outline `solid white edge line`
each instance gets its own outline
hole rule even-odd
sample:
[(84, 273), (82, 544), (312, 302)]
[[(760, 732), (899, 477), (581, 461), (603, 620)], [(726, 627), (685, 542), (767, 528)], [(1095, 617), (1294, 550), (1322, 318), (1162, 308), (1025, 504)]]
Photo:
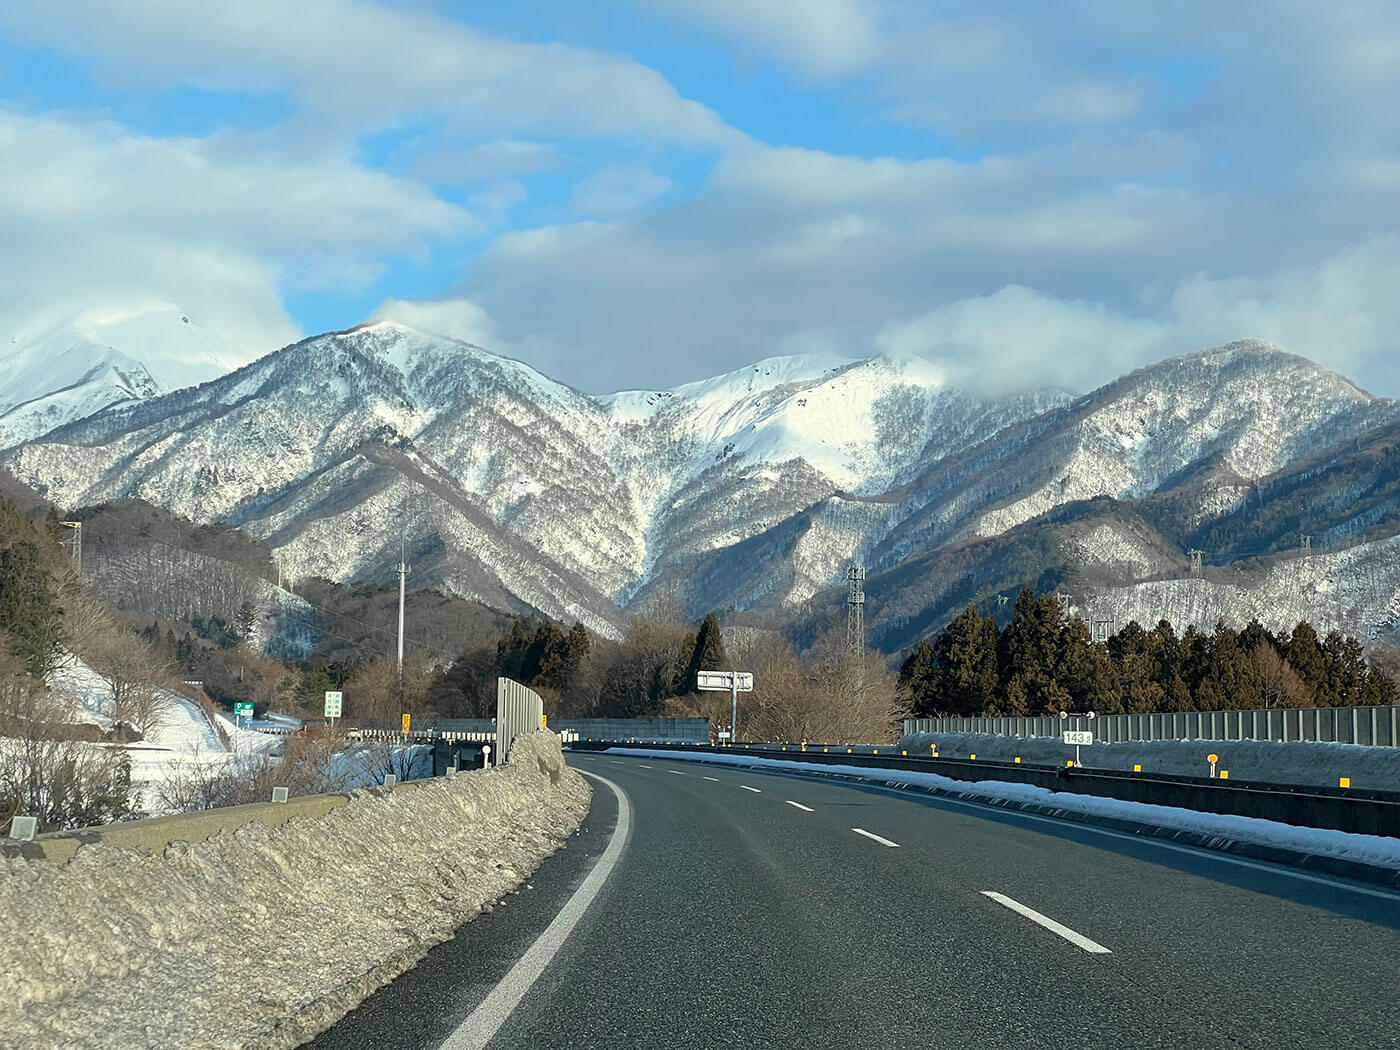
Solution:
[(899, 848), (900, 844), (898, 843), (863, 829), (854, 827), (850, 829), (856, 833), (870, 839), (889, 847)]
[(608, 778), (580, 770), (582, 774), (600, 782), (612, 790), (618, 801), (617, 821), (604, 852), (552, 922), (485, 998), (441, 1046), (443, 1050), (483, 1050), (504, 1024), (561, 948), (600, 891), (620, 859), (630, 835), (632, 815), (631, 804), (625, 792)]
[(759, 789), (746, 785), (739, 785), (742, 789), (747, 790), (754, 793), (761, 793), (761, 789)]
[[(984, 801), (975, 801), (909, 789), (897, 781), (872, 778), (861, 778), (867, 783), (884, 790), (917, 799), (930, 798), (941, 804), (966, 808), (987, 815), (998, 813), (1028, 821), (1048, 824), (1061, 828), (1079, 828), (1085, 832), (1237, 866), (1394, 902), (1400, 901), (1400, 893), (1382, 888), (1374, 888), (1339, 876), (1335, 877), (1310, 873), (1286, 865), (1252, 860), (1216, 850), (1172, 842), (1149, 835), (1127, 833), (1083, 822), (1063, 819), (997, 806), (993, 797)], [(770, 771), (771, 767), (752, 765), (739, 767), (766, 775), (784, 775)], [(795, 776), (822, 779), (804, 771), (785, 771)], [(685, 756), (677, 760), (705, 761), (698, 757)], [(883, 770), (892, 773), (901, 771)]]
[(795, 801), (791, 800), (785, 800), (787, 804), (805, 812), (812, 813), (813, 809)]
[(1109, 949), (1029, 907), (995, 891), (984, 890), (980, 893), (1045, 928), (1087, 952), (1097, 954), (1112, 954)]

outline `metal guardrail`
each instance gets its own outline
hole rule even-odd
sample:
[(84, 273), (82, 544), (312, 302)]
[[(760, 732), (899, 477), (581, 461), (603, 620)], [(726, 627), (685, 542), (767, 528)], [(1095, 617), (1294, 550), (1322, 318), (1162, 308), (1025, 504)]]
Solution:
[(1058, 737), (1064, 728), (1092, 728), (1099, 743), (1170, 741), (1188, 739), (1215, 741), (1256, 740), (1290, 742), (1303, 741), (1349, 743), (1370, 746), (1400, 747), (1400, 706), (1231, 710), (1099, 715), (1089, 727), (1081, 714), (1064, 721), (1056, 717), (950, 717), (905, 719), (903, 733), (968, 733), (1020, 737)]
[[(789, 760), (816, 765), (841, 765), (925, 772), (971, 782), (994, 780), (1044, 787), (1051, 791), (1104, 797), (1220, 814), (1254, 817), (1300, 826), (1400, 838), (1400, 793), (1370, 789), (1335, 788), (1070, 767), (1054, 767), (965, 759), (948, 759), (906, 755), (898, 747), (860, 748), (844, 745), (736, 745), (731, 747), (681, 745), (675, 750), (696, 754), (708, 753)], [(626, 742), (582, 741), (571, 744), (572, 751), (669, 746)]]

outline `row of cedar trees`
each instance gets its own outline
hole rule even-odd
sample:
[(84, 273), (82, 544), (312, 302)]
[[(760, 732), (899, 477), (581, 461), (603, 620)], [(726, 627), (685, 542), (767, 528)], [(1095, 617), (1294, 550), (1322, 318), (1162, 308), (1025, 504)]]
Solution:
[(1189, 627), (1180, 637), (1165, 619), (1150, 631), (1131, 621), (1105, 644), (1092, 642), (1084, 621), (1067, 618), (1054, 598), (1039, 597), (1027, 588), (1018, 597), (1010, 623), (1004, 629), (970, 605), (931, 641), (923, 640), (901, 665), (898, 681), (900, 695), (917, 716), (1032, 716), (1092, 710), (1100, 714), (1267, 708), (1383, 705), (1397, 702), (1396, 681), (1369, 663), (1356, 639), (1332, 632), (1320, 640), (1312, 626), (1302, 621), (1290, 632), (1276, 634), (1254, 621), (1239, 632), (1220, 623), (1208, 634)]

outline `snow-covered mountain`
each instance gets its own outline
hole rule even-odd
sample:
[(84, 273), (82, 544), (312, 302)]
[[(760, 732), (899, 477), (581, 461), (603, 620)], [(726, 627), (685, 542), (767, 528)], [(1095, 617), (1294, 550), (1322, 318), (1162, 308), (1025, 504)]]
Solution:
[(414, 579), (504, 608), (531, 607), (609, 632), (655, 600), (678, 601), (691, 614), (714, 608), (776, 608), (793, 615), (840, 601), (833, 588), (853, 558), (869, 566), (872, 636), (897, 647), (959, 601), (1009, 580), (1034, 581), (1055, 565), (1098, 566), (1081, 579), (1106, 590), (1177, 571), (1193, 538), (1223, 521), (1274, 479), (1400, 418), (1395, 403), (1369, 396), (1340, 377), (1263, 343), (1238, 343), (1152, 365), (1079, 399), (1054, 390), (988, 398), (951, 388), (939, 368), (917, 357), (781, 357), (677, 389), (590, 397), (480, 347), (382, 321), (303, 340), (197, 388), (116, 404), (0, 454), (0, 464), (65, 507), (137, 496), (200, 522), (226, 521), (267, 540), (288, 574), (387, 580), (405, 542)]
[(530, 606), (611, 629), (623, 620), (622, 608), (658, 576), (675, 575), (696, 556), (742, 543), (843, 490), (877, 495), (916, 473), (926, 463), (1042, 408), (1045, 397), (990, 402), (946, 389), (942, 375), (921, 360), (782, 358), (674, 391), (630, 392), (596, 400), (476, 346), (381, 322), (301, 341), (209, 384), (140, 403), (115, 406), (5, 454), (4, 463), (55, 501), (70, 507), (135, 495), (198, 521), (226, 520), (268, 540), (289, 572), (343, 579), (381, 575), (396, 561), (401, 529), (406, 532), (418, 579), (497, 604)]
[(155, 396), (161, 391), (142, 364), (111, 348), (77, 340), (55, 351), (45, 348), (25, 347), (23, 351), (17, 349), (0, 359), (0, 447), (11, 446), (40, 436), (60, 426), (93, 414), (109, 406)]
[(252, 355), (202, 327), (169, 303), (155, 303), (133, 308), (40, 319), (7, 334), (0, 343), (0, 448), (19, 444), (108, 407), (153, 397), (163, 392), (216, 378)]

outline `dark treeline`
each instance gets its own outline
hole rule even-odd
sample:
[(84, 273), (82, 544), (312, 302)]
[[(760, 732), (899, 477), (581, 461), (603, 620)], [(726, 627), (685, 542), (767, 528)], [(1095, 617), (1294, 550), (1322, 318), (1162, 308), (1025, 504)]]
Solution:
[(1359, 706), (1396, 703), (1396, 682), (1368, 662), (1357, 639), (1334, 631), (1322, 639), (1308, 622), (1301, 622), (1290, 632), (1276, 634), (1254, 621), (1238, 632), (1220, 622), (1210, 634), (1189, 626), (1181, 636), (1165, 619), (1149, 630), (1131, 621), (1106, 643), (1094, 643), (1083, 620), (1066, 618), (1054, 598), (1039, 597), (1027, 588), (1018, 597), (1010, 623), (1004, 629), (970, 605), (932, 640), (924, 639), (903, 662), (898, 679), (901, 697), (918, 716), (1032, 716), (1093, 710), (1101, 714), (1295, 707)]
[(660, 714), (671, 699), (692, 693), (696, 669), (724, 667), (725, 653), (718, 623), (713, 615), (707, 616), (697, 630), (636, 621), (619, 643), (593, 637), (579, 622), (568, 628), (546, 619), (533, 622), (517, 618), (503, 637), (468, 645), (448, 667), (433, 672), (425, 683), (422, 698), (425, 709), (449, 717), (489, 717), (495, 712), (497, 676), (509, 677), (538, 691), (560, 717), (634, 717)]

